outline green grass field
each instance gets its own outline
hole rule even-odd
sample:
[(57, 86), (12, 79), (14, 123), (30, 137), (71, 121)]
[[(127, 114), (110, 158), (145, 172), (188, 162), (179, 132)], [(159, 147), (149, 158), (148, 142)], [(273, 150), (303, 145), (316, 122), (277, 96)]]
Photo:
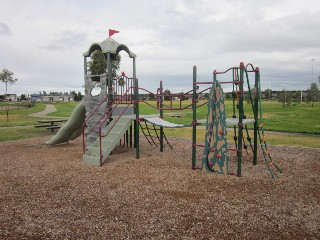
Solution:
[(35, 107), (29, 108), (28, 109), (12, 110), (8, 112), (8, 117), (6, 111), (0, 111), (0, 127), (21, 126), (34, 125), (38, 119), (37, 118), (33, 118), (28, 116), (29, 114), (43, 111), (45, 108), (45, 104), (41, 103), (37, 103)]
[[(305, 133), (316, 134), (320, 134), (320, 103), (315, 104), (313, 108), (310, 104), (298, 104), (295, 106), (284, 107), (276, 101), (267, 101), (262, 103), (264, 126), (264, 130), (279, 131), (283, 131)], [(168, 112), (177, 112), (185, 114), (183, 118), (176, 118), (165, 115), (165, 119), (175, 123), (188, 124), (192, 121), (192, 109), (188, 109), (181, 111), (164, 111), (164, 115)], [(140, 104), (140, 114), (155, 114), (160, 112), (145, 104)], [(207, 107), (206, 105), (197, 109), (197, 119), (206, 119), (207, 115)], [(226, 101), (226, 109), (227, 117), (231, 117), (233, 114), (233, 106), (232, 101)], [(253, 118), (252, 109), (250, 104), (244, 104), (244, 108), (247, 118)], [(187, 106), (191, 104), (191, 101), (183, 101), (183, 106)], [(177, 100), (172, 106), (178, 107), (179, 103)], [(156, 101), (150, 103), (154, 106), (156, 106)], [(204, 103), (204, 101), (200, 101), (198, 104)], [(169, 103), (165, 104), (169, 106)]]
[[(313, 108), (307, 104), (298, 104), (295, 106), (284, 107), (276, 101), (263, 102), (262, 108), (263, 108), (264, 130), (298, 133), (320, 134), (320, 103), (316, 103)], [(33, 128), (39, 118), (32, 118), (27, 115), (44, 110), (46, 104), (42, 103), (37, 103), (35, 107), (27, 109), (9, 111), (9, 121), (7, 121), (7, 116), (5, 111), (0, 112), (0, 127), (21, 126), (29, 126), (29, 128), (1, 128), (0, 141), (4, 141), (43, 136), (52, 135), (51, 132), (45, 129), (37, 129)], [(269, 143), (279, 145), (299, 146), (320, 148), (320, 136), (298, 135), (291, 135), (275, 133), (268, 133), (267, 138)], [(182, 111), (164, 111), (165, 120), (176, 123), (186, 124), (190, 124), (192, 120), (192, 109), (186, 109)], [(77, 106), (78, 102), (71, 103), (56, 103), (54, 104), (57, 109), (57, 112), (49, 114), (49, 116), (69, 117), (73, 109)], [(191, 128), (185, 128), (181, 129), (171, 129), (165, 132), (167, 136), (184, 137), (191, 139)], [(159, 113), (159, 111), (141, 102), (140, 107), (140, 114), (146, 115)], [(197, 109), (197, 119), (205, 119), (207, 116), (207, 105)], [(233, 113), (232, 101), (226, 101), (226, 108), (227, 116), (230, 117)], [(203, 142), (205, 129), (198, 128), (197, 133), (197, 140)], [(252, 117), (251, 104), (245, 104), (245, 112), (248, 118)], [(183, 114), (183, 118), (170, 117), (167, 113), (178, 112)], [(182, 101), (183, 106), (191, 105), (191, 101)], [(173, 102), (173, 107), (178, 107), (179, 102)], [(156, 106), (156, 101), (150, 101), (149, 104)], [(164, 104), (169, 106), (169, 101)], [(204, 103), (202, 100), (198, 104)], [(232, 138), (231, 133), (228, 137)]]

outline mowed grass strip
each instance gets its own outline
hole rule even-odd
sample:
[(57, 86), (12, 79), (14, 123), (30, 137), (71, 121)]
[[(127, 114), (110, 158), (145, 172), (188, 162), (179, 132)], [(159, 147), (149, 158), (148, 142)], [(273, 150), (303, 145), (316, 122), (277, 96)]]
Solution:
[(31, 126), (25, 126), (27, 127), (1, 128), (0, 131), (1, 131), (0, 138), (0, 142), (6, 141), (10, 141), (22, 139), (26, 139), (38, 137), (50, 136), (52, 135), (51, 131), (50, 131), (46, 129), (40, 129), (34, 128)]
[(33, 113), (40, 112), (44, 110), (46, 106), (44, 103), (36, 103), (36, 106), (26, 109), (14, 110), (8, 111), (8, 117), (6, 111), (0, 111), (0, 127), (22, 126), (32, 125), (36, 124), (36, 123), (39, 118), (37, 118), (29, 117), (28, 115)]
[(79, 103), (80, 102), (63, 102), (59, 103), (54, 103), (55, 108), (56, 106), (57, 111), (52, 113), (49, 113), (48, 116), (66, 117), (69, 117), (72, 112), (74, 109)]
[[(282, 104), (276, 101), (262, 101), (262, 109), (263, 125), (265, 130), (276, 131), (283, 131), (316, 134), (320, 134), (320, 103), (315, 103), (313, 108), (310, 104), (303, 103), (292, 106), (282, 106)], [(190, 124), (192, 121), (192, 109), (187, 109), (180, 111), (176, 111), (168, 110), (164, 111), (164, 118), (168, 121), (181, 124)], [(145, 104), (140, 104), (140, 114), (159, 114), (159, 110), (154, 109)], [(207, 119), (207, 105), (197, 108), (197, 119)], [(226, 113), (227, 117), (231, 118), (233, 114), (233, 102), (230, 100), (226, 100)], [(253, 118), (252, 105), (245, 102), (244, 107), (245, 115), (249, 118)], [(182, 118), (171, 117), (165, 114), (169, 112), (177, 112), (185, 114)], [(178, 101), (173, 101), (173, 107), (180, 107), (180, 102)], [(191, 101), (182, 101), (183, 107), (191, 104)], [(156, 101), (150, 101), (150, 105), (156, 106)], [(204, 103), (206, 101), (202, 100), (197, 103), (199, 105)], [(170, 105), (169, 102), (165, 102), (165, 105)], [(237, 116), (238, 114), (237, 109), (235, 108)]]
[[(267, 144), (276, 145), (291, 146), (295, 146), (315, 148), (320, 148), (320, 136), (315, 136), (296, 134), (275, 133), (269, 132), (265, 132), (265, 136), (266, 138)], [(190, 143), (191, 145), (192, 134), (192, 130), (191, 126), (186, 128), (165, 129), (166, 136), (184, 138), (190, 139)], [(206, 131), (202, 126), (202, 128), (197, 127), (197, 131), (196, 135), (197, 143), (205, 143), (205, 138)], [(228, 142), (234, 142), (233, 131), (229, 130), (228, 135)], [(253, 144), (253, 132), (249, 132), (251, 139)], [(249, 142), (246, 140), (247, 136), (244, 132), (245, 141), (249, 146)], [(258, 144), (260, 143), (258, 139)]]
[[(264, 130), (283, 131), (316, 134), (320, 134), (320, 103), (316, 103), (313, 108), (310, 104), (298, 104), (295, 106), (284, 107), (276, 101), (264, 101), (263, 106)], [(9, 121), (7, 121), (6, 112), (0, 112), (0, 127), (17, 126), (34, 126), (40, 118), (32, 118), (27, 115), (29, 114), (42, 111), (46, 108), (44, 103), (37, 103), (35, 107), (27, 109), (9, 111)], [(278, 145), (313, 147), (320, 148), (320, 138), (306, 135), (298, 135), (276, 134), (267, 132), (266, 135), (268, 143)], [(45, 129), (36, 129), (32, 128), (15, 130), (2, 128), (0, 141), (4, 141), (41, 136), (46, 136), (52, 133)], [(192, 121), (192, 109), (186, 109), (184, 110), (168, 110), (164, 111), (164, 117), (166, 121), (183, 124), (190, 124)], [(48, 119), (50, 116), (69, 117), (74, 108), (80, 103), (78, 102), (70, 103), (56, 103), (54, 104), (58, 112), (50, 113)], [(165, 129), (167, 136), (192, 138), (192, 132), (191, 128), (183, 128), (179, 129)], [(140, 114), (146, 115), (153, 114), (159, 114), (159, 110), (151, 107), (141, 102), (140, 107)], [(206, 119), (207, 115), (207, 106), (205, 105), (197, 109), (197, 119)], [(197, 142), (204, 142), (205, 131), (204, 128), (197, 128)], [(231, 100), (226, 100), (226, 108), (227, 116), (231, 117), (233, 113), (233, 106)], [(252, 119), (252, 112), (250, 104), (245, 103), (244, 106), (247, 117)], [(183, 118), (171, 117), (167, 114), (175, 112), (183, 114)], [(180, 101), (172, 101), (172, 107), (180, 107)], [(191, 101), (182, 101), (182, 107), (190, 106)], [(149, 104), (156, 107), (156, 101), (148, 101)], [(205, 101), (198, 101), (198, 105), (205, 103)], [(233, 141), (233, 136), (229, 134), (230, 141)], [(165, 101), (165, 105), (169, 106), (170, 102)]]

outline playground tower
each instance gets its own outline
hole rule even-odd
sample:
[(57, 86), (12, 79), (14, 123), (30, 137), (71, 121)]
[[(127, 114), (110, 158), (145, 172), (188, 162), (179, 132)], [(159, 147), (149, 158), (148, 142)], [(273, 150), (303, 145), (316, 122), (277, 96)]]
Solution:
[[(134, 100), (130, 91), (134, 91), (134, 99), (138, 95), (134, 86), (137, 82), (136, 77), (136, 54), (130, 51), (126, 45), (120, 44), (110, 37), (100, 43), (95, 43), (90, 46), (88, 50), (83, 54), (84, 58), (85, 102), (85, 121), (83, 125), (83, 130), (84, 152), (83, 161), (96, 165), (101, 165), (113, 149), (116, 144), (131, 125), (131, 119), (126, 120), (114, 117), (115, 115), (119, 115), (133, 114), (133, 108)], [(128, 53), (128, 55), (132, 60), (132, 69), (133, 79), (126, 79), (128, 83), (120, 96), (115, 87), (119, 85), (112, 75), (112, 62), (122, 50)], [(88, 72), (88, 65), (87, 58), (92, 56), (92, 53), (97, 50), (102, 52), (107, 62), (107, 72), (100, 75), (91, 75)], [(101, 93), (94, 95), (93, 93), (97, 86)], [(138, 129), (138, 125), (135, 122), (135, 129)], [(122, 76), (121, 81), (124, 81), (125, 76)], [(139, 108), (135, 108), (136, 113)], [(139, 131), (134, 131), (135, 135)], [(126, 105), (119, 105), (119, 103), (124, 104)], [(113, 133), (110, 129), (114, 129)], [(105, 135), (109, 135), (107, 139)]]

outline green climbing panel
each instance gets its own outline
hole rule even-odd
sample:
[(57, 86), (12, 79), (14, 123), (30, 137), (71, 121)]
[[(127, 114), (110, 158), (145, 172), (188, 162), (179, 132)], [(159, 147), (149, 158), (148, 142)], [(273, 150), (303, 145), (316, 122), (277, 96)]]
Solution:
[(201, 168), (205, 167), (207, 171), (211, 171), (223, 174), (229, 174), (229, 158), (228, 154), (227, 133), (226, 122), (225, 105), (223, 95), (223, 91), (219, 85), (214, 83), (210, 93), (208, 104), (208, 111), (206, 129), (205, 142), (205, 146), (203, 155), (202, 160), (202, 166)]

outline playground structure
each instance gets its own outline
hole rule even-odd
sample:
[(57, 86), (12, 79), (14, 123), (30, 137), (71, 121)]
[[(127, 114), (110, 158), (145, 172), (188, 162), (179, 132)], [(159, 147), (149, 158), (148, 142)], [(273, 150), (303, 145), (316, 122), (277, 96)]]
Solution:
[[(239, 66), (230, 68), (223, 72), (213, 71), (213, 81), (207, 82), (196, 82), (196, 66), (193, 70), (193, 83), (194, 91), (200, 85), (210, 85), (210, 93), (208, 103), (208, 112), (206, 122), (206, 128), (205, 145), (200, 145), (196, 143), (196, 132), (197, 121), (195, 107), (193, 109), (193, 132), (192, 155), (192, 168), (196, 169), (196, 147), (204, 147), (204, 152), (202, 158), (202, 164), (201, 168), (205, 168), (209, 171), (240, 176), (242, 175), (242, 169), (243, 151), (248, 152), (248, 143), (253, 155), (252, 159), (253, 165), (257, 165), (258, 155), (258, 143), (260, 145), (264, 161), (272, 177), (275, 178), (277, 172), (283, 172), (273, 160), (269, 151), (263, 127), (262, 108), (260, 81), (260, 72), (259, 68), (254, 68), (252, 64), (245, 65), (242, 61)], [(232, 118), (227, 118), (222, 87), (223, 84), (232, 84), (232, 94), (233, 110)], [(244, 87), (245, 83), (248, 89), (249, 100), (252, 111), (253, 119), (248, 119), (244, 111)], [(227, 141), (227, 124), (233, 128), (233, 136), (235, 148), (230, 148)], [(236, 152), (237, 164), (236, 173), (230, 161), (229, 152)], [(227, 74), (225, 73), (232, 72), (232, 81), (218, 81), (217, 76)], [(249, 73), (254, 73), (255, 80), (252, 89), (249, 77)], [(253, 124), (253, 143), (249, 133), (248, 124)], [(207, 88), (198, 93), (205, 92)], [(195, 98), (192, 102), (196, 102)]]
[[(183, 94), (164, 94), (161, 80), (157, 93), (153, 93), (146, 89), (139, 87), (138, 80), (136, 76), (136, 56), (126, 45), (120, 44), (110, 37), (100, 43), (92, 44), (88, 51), (84, 53), (85, 98), (74, 111), (69, 120), (48, 143), (52, 145), (66, 142), (82, 134), (84, 155), (83, 161), (90, 164), (101, 166), (122, 138), (125, 144), (132, 146), (136, 149), (136, 159), (140, 157), (139, 127), (150, 145), (157, 145), (162, 153), (166, 142), (168, 146), (172, 148), (164, 133), (164, 128), (171, 128), (192, 127), (192, 169), (204, 168), (209, 171), (225, 174), (233, 174), (241, 177), (242, 154), (243, 149), (247, 150), (243, 132), (245, 130), (250, 147), (253, 152), (253, 165), (257, 164), (257, 153), (259, 140), (265, 162), (270, 173), (274, 179), (277, 171), (281, 172), (280, 168), (273, 162), (264, 136), (260, 89), (260, 74), (258, 68), (254, 69), (250, 63), (246, 66), (241, 62), (239, 67), (231, 68), (224, 72), (213, 71), (213, 81), (205, 82), (197, 82), (197, 68), (193, 68), (193, 89)], [(123, 73), (117, 77), (112, 76), (112, 62), (120, 51), (125, 51), (132, 60), (132, 78), (128, 77)], [(100, 75), (89, 75), (87, 68), (87, 59), (96, 50), (101, 50), (108, 63), (107, 73)], [(164, 111), (173, 110), (183, 110), (192, 108), (193, 122), (187, 125), (170, 123), (164, 120)], [(205, 105), (209, 108), (206, 122), (206, 128), (205, 145), (196, 143), (197, 127), (201, 121), (197, 119), (197, 108)], [(233, 85), (233, 114), (232, 119), (227, 119), (225, 109), (223, 92), (220, 85), (228, 83)], [(244, 81), (245, 74), (254, 118), (247, 120), (243, 110)], [(142, 102), (160, 111), (158, 116), (148, 116), (140, 115), (139, 106)], [(146, 101), (139, 99), (139, 90), (153, 94), (157, 100), (157, 105), (153, 106)], [(227, 141), (227, 123), (231, 124), (234, 130), (235, 149), (229, 148)], [(232, 81), (222, 82), (217, 80), (217, 76), (230, 71), (234, 74)], [(237, 153), (237, 169), (236, 173), (232, 171), (229, 155), (233, 151)], [(196, 147), (203, 147), (202, 166), (196, 167)], [(198, 94), (211, 90), (208, 101), (199, 105)], [(255, 73), (254, 93), (251, 93), (248, 72)], [(183, 96), (192, 96), (192, 101), (190, 105), (182, 106)], [(247, 125), (254, 124), (253, 135), (254, 140), (252, 144)], [(173, 107), (173, 98), (179, 98), (179, 107)], [(98, 85), (101, 92), (97, 95), (92, 94)], [(203, 85), (210, 85), (203, 90), (199, 91), (199, 87)], [(169, 98), (169, 105), (165, 105), (164, 97)]]

